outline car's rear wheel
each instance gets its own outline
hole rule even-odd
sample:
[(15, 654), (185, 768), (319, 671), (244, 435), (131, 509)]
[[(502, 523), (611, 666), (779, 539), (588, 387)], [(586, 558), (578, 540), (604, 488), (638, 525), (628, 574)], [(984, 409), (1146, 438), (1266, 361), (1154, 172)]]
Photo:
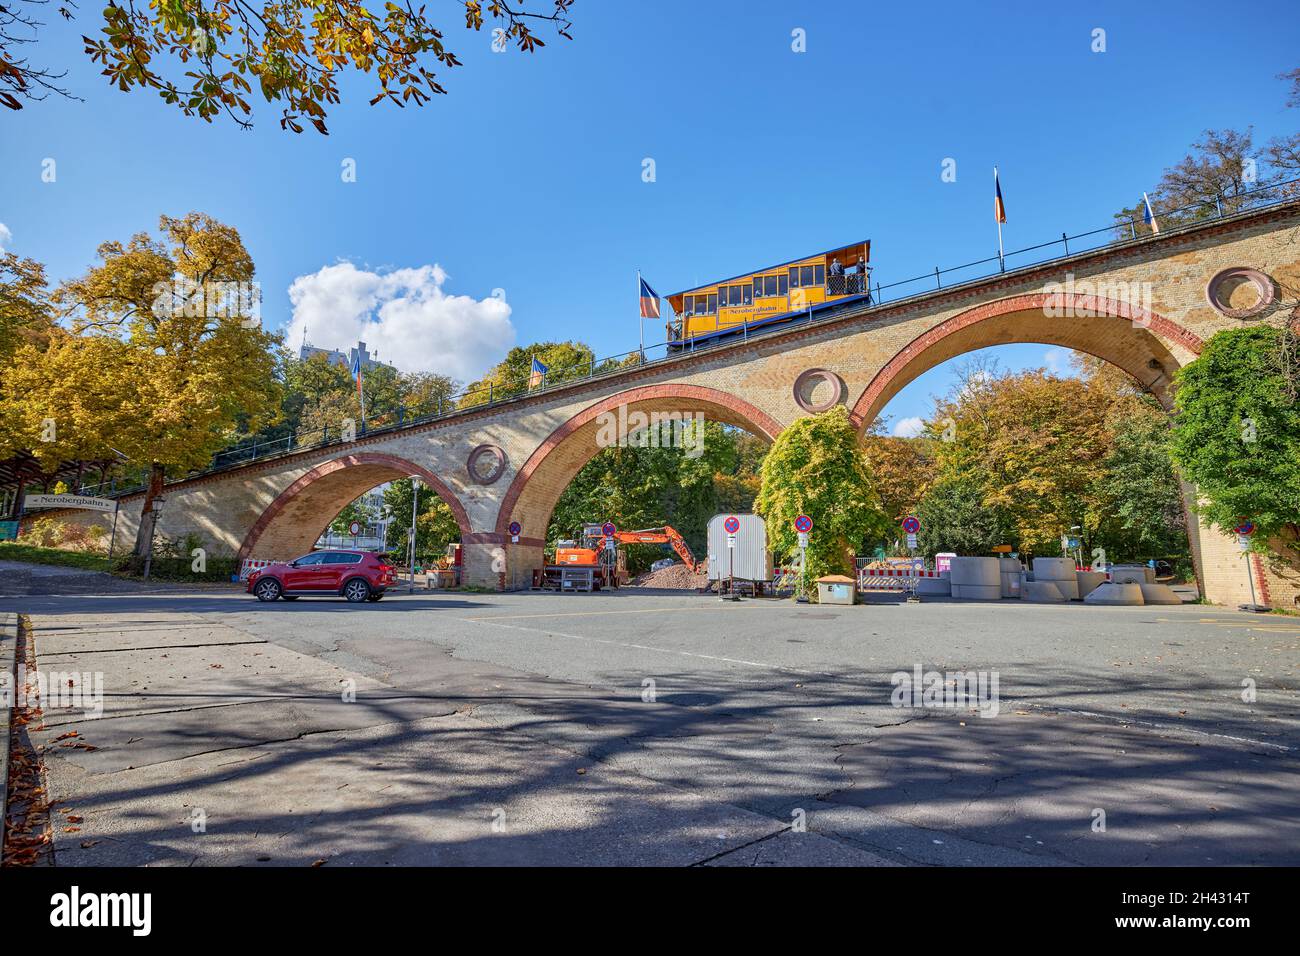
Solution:
[(258, 582), (254, 589), (254, 593), (258, 600), (264, 602), (272, 602), (281, 596), (282, 590), (280, 585), (275, 579), (268, 579)]
[(342, 593), (346, 600), (353, 603), (359, 603), (367, 601), (371, 595), (371, 590), (367, 582), (361, 578), (354, 578), (345, 583)]

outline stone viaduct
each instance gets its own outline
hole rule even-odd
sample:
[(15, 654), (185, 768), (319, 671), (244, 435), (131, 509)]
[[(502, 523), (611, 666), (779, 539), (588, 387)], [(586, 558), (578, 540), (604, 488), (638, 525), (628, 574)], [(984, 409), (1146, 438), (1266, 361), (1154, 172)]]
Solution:
[[(602, 412), (618, 409), (699, 413), (770, 439), (807, 410), (842, 402), (864, 430), (898, 391), (924, 371), (954, 356), (991, 345), (1024, 341), (1060, 346), (1093, 354), (1127, 371), (1168, 406), (1173, 373), (1196, 357), (1208, 336), (1244, 323), (1285, 320), (1300, 288), (1300, 200), (1103, 247), (968, 283), (769, 332), (694, 353), (686, 353), (414, 425), (371, 433), (351, 442), (301, 450), (168, 483), (159, 525), (163, 535), (200, 535), (210, 553), (283, 560), (306, 552), (340, 509), (367, 489), (388, 480), (417, 475), (446, 501), (460, 522), (468, 583), (505, 588), (541, 564), (544, 538), (553, 508), (569, 481), (598, 450), (596, 435)], [(1192, 520), (1191, 542), (1201, 591), (1216, 604), (1248, 600), (1247, 569), (1232, 537)], [(1258, 592), (1274, 604), (1291, 606), (1300, 594), (1300, 575), (1255, 559), (1251, 570)], [(119, 548), (133, 542), (143, 495), (125, 496), (116, 537)], [(513, 520), (523, 526), (519, 542), (512, 545), (508, 529)]]

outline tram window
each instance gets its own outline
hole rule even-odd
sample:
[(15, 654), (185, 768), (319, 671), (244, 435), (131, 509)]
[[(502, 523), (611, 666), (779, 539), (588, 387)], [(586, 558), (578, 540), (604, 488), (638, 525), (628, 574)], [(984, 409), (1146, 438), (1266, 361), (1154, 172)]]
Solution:
[(764, 294), (768, 297), (778, 295), (778, 277), (770, 275), (764, 277)]
[(825, 266), (820, 264), (814, 267), (815, 275), (814, 284), (819, 286), (825, 283)]
[(694, 296), (686, 295), (683, 301), (683, 311), (685, 315), (690, 316), (694, 314)]
[(742, 292), (745, 287), (735, 285), (729, 287), (729, 305), (734, 306), (739, 306), (747, 296), (742, 296)]
[(709, 314), (714, 314), (717, 312), (718, 302), (718, 297), (715, 293), (708, 296), (708, 303), (707, 310)]
[(792, 267), (788, 270), (789, 284), (790, 288), (796, 288), (800, 287), (800, 271), (798, 267)]
[(788, 295), (788, 277), (786, 274), (777, 275), (778, 285), (778, 295)]
[(738, 287), (742, 294), (742, 302), (744, 305), (748, 305), (752, 304), (752, 288), (749, 284), (744, 286)]
[(753, 296), (756, 298), (763, 295), (763, 285), (764, 279), (760, 275), (753, 278), (752, 284)]
[(806, 288), (814, 286), (814, 271), (812, 266), (804, 266), (800, 268), (800, 284)]

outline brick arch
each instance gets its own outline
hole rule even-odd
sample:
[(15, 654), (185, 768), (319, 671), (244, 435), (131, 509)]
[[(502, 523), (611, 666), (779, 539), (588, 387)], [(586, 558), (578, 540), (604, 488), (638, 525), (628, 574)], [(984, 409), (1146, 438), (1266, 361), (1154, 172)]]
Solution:
[[(463, 534), (470, 533), (470, 522), (464, 507), (455, 494), (441, 479), (425, 468), (401, 457), (377, 452), (360, 452), (342, 456), (319, 464), (298, 478), (276, 497), (250, 528), (238, 552), (238, 559), (253, 557), (253, 550), (260, 542), (276, 549), (294, 553), (256, 555), (276, 559), (292, 557), (306, 552), (322, 531), (313, 518), (328, 511), (325, 525), (348, 503), (370, 488), (387, 481), (418, 475), (426, 486), (433, 489), (452, 511)], [(275, 534), (278, 520), (292, 522), (292, 527)]]
[[(994, 301), (963, 312), (922, 333), (900, 350), (873, 378), (852, 407), (851, 418), (860, 429), (868, 427), (892, 397), (923, 372), (955, 356), (981, 348), (1015, 342), (1029, 342), (1063, 346), (1091, 354), (1121, 368), (1148, 387), (1167, 407), (1172, 400), (1170, 374), (1183, 364), (1174, 349), (1194, 357), (1200, 353), (1203, 344), (1200, 338), (1172, 320), (1127, 303), (1097, 296), (1046, 292), (1022, 295)], [(1082, 316), (1051, 317), (1045, 313), (1047, 306), (1087, 313)], [(1163, 371), (1149, 370), (1145, 363), (1149, 357), (1159, 361)]]
[[(733, 394), (702, 386), (679, 383), (639, 387), (610, 396), (583, 410), (555, 429), (529, 457), (511, 482), (498, 513), (496, 535), (507, 536), (511, 520), (519, 520), (525, 529), (521, 544), (541, 546), (556, 501), (575, 475), (598, 451), (594, 440), (599, 416), (626, 404), (629, 410), (703, 412), (712, 420), (744, 428), (772, 441), (781, 433), (782, 425), (765, 412)], [(542, 482), (548, 483), (548, 489), (530, 496), (526, 494)], [(528, 514), (514, 514), (521, 505), (530, 509)]]

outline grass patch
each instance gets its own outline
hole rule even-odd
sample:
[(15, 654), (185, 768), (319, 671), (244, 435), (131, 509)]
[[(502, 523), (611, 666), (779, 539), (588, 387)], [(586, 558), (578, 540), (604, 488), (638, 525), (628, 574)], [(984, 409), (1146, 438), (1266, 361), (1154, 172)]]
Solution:
[(0, 543), (0, 560), (11, 560), (29, 563), (70, 567), (94, 571), (110, 571), (114, 564), (105, 555), (83, 552), (41, 547), (6, 541)]

